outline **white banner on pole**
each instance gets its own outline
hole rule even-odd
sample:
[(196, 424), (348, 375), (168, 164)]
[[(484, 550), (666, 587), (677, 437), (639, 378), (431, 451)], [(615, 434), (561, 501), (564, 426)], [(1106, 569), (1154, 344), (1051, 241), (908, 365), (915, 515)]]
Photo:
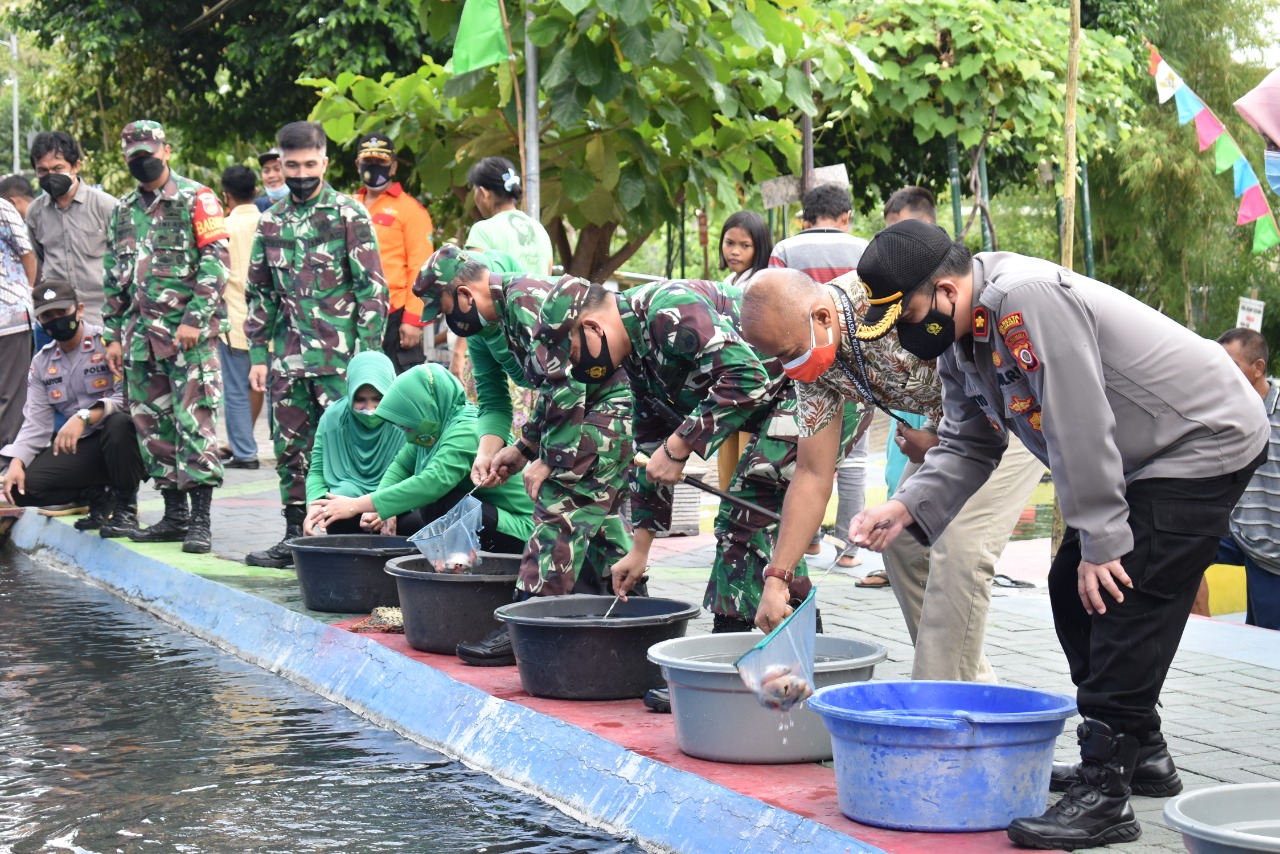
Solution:
[(1265, 302), (1240, 296), (1236, 327), (1249, 329), (1261, 332)]

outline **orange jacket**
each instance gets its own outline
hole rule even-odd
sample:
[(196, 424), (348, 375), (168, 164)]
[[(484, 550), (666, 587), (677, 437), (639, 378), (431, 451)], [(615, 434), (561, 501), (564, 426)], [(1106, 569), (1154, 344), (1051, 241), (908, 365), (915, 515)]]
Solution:
[(394, 181), (370, 204), (365, 204), (366, 190), (362, 187), (354, 196), (368, 209), (377, 237), (380, 257), (390, 297), (390, 311), (405, 309), (403, 322), (415, 326), (421, 326), (422, 302), (411, 290), (418, 273), (433, 252), (433, 224), (429, 213), (416, 199), (404, 192), (400, 183)]

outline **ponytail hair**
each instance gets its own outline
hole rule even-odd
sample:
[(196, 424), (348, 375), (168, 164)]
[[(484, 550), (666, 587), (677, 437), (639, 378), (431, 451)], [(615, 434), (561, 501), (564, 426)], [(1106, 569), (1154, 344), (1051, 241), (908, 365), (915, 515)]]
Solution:
[(468, 173), (467, 182), (472, 187), (482, 187), (505, 199), (518, 203), (523, 199), (523, 189), (519, 173), (512, 162), (505, 158), (493, 156), (484, 158), (474, 165)]

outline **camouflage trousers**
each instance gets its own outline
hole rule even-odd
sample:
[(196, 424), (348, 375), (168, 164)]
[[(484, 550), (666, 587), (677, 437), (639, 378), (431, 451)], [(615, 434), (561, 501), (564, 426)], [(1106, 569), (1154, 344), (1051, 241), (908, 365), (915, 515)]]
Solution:
[(534, 532), (522, 559), (518, 587), (526, 593), (542, 596), (564, 595), (572, 592), (581, 572), (594, 573), (601, 583), (587, 585), (592, 588), (607, 588), (611, 567), (631, 550), (632, 538), (621, 512), (633, 449), (630, 433), (630, 400), (610, 402), (586, 413), (578, 457), (571, 468), (555, 468), (544, 482), (534, 505)]
[[(778, 523), (726, 501), (721, 501), (715, 522), (717, 550), (704, 600), (704, 607), (714, 613), (753, 621), (763, 593), (763, 573), (768, 564), (777, 533)], [(774, 415), (746, 446), (729, 485), (729, 493), (778, 514), (795, 471), (798, 431), (795, 402), (791, 400), (780, 402)], [(850, 403), (845, 408), (840, 459), (850, 451), (858, 419), (856, 407)], [(805, 562), (802, 557), (790, 586), (791, 598), (805, 599), (812, 588)]]
[(147, 473), (157, 488), (187, 490), (199, 486), (222, 486), (223, 468), (218, 452), (217, 422), (222, 393), (220, 367), (217, 349), (202, 345), (187, 351), (180, 351), (171, 359), (144, 358), (127, 361), (124, 367), (126, 395)]
[(316, 430), (321, 416), (328, 406), (344, 397), (346, 393), (346, 376), (337, 374), (301, 377), (283, 376), (273, 371), (270, 376), (269, 387), (272, 433), (281, 500), (284, 505), (306, 505), (305, 483)]

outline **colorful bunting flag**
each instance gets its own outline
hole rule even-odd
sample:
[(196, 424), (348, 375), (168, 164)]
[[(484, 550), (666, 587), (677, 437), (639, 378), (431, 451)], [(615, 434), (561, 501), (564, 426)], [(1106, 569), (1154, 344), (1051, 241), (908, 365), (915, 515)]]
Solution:
[(1245, 190), (1241, 198), (1241, 203), (1237, 221), (1237, 225), (1243, 225), (1255, 221), (1261, 217), (1270, 215), (1269, 207), (1263, 195), (1261, 187), (1257, 183)]
[(1177, 107), (1179, 124), (1184, 125), (1190, 122), (1205, 106), (1189, 87), (1183, 85), (1174, 92), (1174, 101)]
[(1256, 221), (1254, 242), (1252, 252), (1261, 253), (1272, 247), (1280, 244), (1280, 234), (1273, 216), (1268, 215), (1260, 218)]
[(1220, 135), (1215, 144), (1215, 170), (1218, 175), (1233, 167), (1234, 163), (1242, 157), (1242, 153), (1228, 134)]
[(1177, 108), (1179, 124), (1185, 125), (1194, 120), (1201, 153), (1213, 145), (1216, 174), (1220, 174), (1232, 168), (1235, 194), (1240, 203), (1236, 225), (1256, 224), (1252, 252), (1260, 253), (1280, 244), (1280, 230), (1253, 169), (1221, 121), (1194, 93), (1158, 53), (1154, 45), (1148, 42), (1149, 58), (1148, 71), (1155, 79), (1159, 103), (1165, 103), (1172, 98)]
[(1160, 59), (1156, 71), (1152, 72), (1156, 79), (1157, 91), (1160, 103), (1166, 103), (1180, 89), (1184, 86), (1182, 79), (1174, 72), (1168, 66), (1164, 61)]
[(1205, 151), (1224, 133), (1225, 129), (1221, 122), (1208, 109), (1204, 109), (1195, 116), (1195, 123), (1200, 145), (1200, 151)]
[(1253, 169), (1246, 159), (1242, 156), (1234, 163), (1234, 195), (1239, 199), (1249, 188), (1258, 186), (1259, 182)]

